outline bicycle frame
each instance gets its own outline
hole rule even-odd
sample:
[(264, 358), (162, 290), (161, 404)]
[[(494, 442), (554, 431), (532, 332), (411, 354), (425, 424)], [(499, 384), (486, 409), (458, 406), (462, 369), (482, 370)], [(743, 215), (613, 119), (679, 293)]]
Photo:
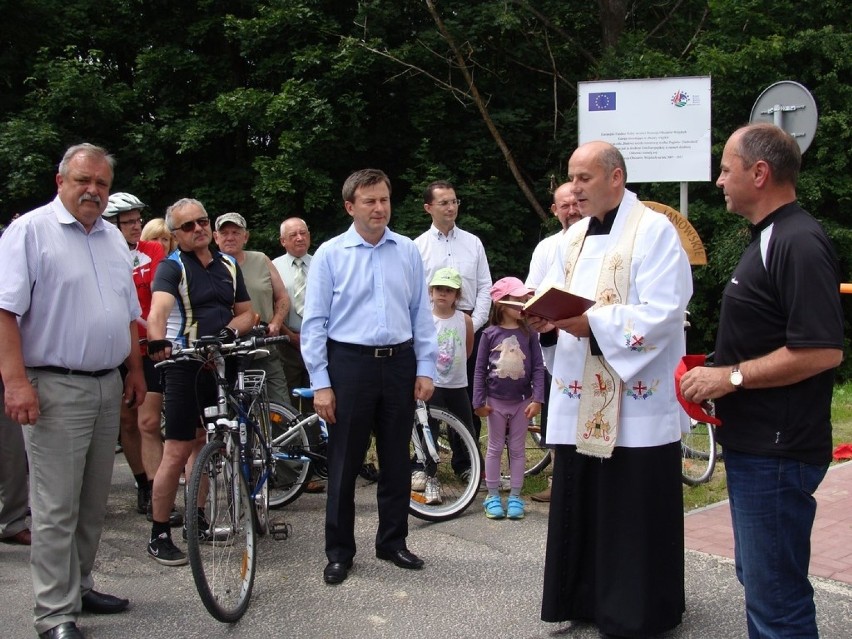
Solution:
[[(240, 472), (251, 490), (250, 499), (257, 507), (257, 499), (269, 478), (271, 473), (272, 451), (268, 440), (269, 434), (263, 432), (260, 424), (250, 418), (252, 411), (259, 402), (262, 407), (260, 413), (268, 412), (268, 403), (265, 384), (266, 372), (261, 370), (246, 370), (245, 368), (258, 353), (268, 353), (262, 349), (255, 349), (236, 355), (237, 365), (237, 376), (232, 393), (228, 393), (228, 384), (225, 374), (225, 359), (220, 349), (214, 349), (212, 353), (216, 372), (217, 394), (217, 405), (204, 408), (205, 425), (208, 442), (229, 432), (233, 441), (238, 441), (238, 460)], [(266, 452), (261, 459), (255, 459), (248, 450), (249, 431)], [(256, 482), (252, 480), (252, 467), (263, 463), (263, 470)], [(235, 419), (228, 419), (228, 405), (234, 410)], [(239, 499), (239, 494), (234, 494), (235, 501)]]
[[(171, 359), (161, 364), (182, 360), (193, 360), (208, 363), (212, 361), (216, 379), (217, 395), (216, 405), (203, 408), (204, 423), (208, 442), (220, 437), (229, 446), (237, 445), (239, 454), (235, 459), (239, 465), (239, 472), (245, 479), (251, 490), (250, 498), (257, 513), (258, 499), (272, 473), (272, 454), (269, 429), (262, 428), (262, 424), (251, 418), (251, 413), (267, 415), (269, 405), (265, 387), (266, 372), (261, 370), (247, 370), (248, 365), (259, 354), (269, 354), (266, 350), (257, 346), (257, 342), (282, 341), (287, 338), (255, 338), (250, 342), (226, 344), (203, 337), (192, 347), (174, 349)], [(226, 370), (225, 353), (232, 353), (236, 359), (237, 374), (233, 389), (229, 392)], [(248, 449), (249, 435), (263, 450), (263, 455), (256, 459)], [(256, 481), (252, 481), (252, 467), (261, 464), (264, 468)], [(229, 420), (228, 407), (233, 410), (234, 418)], [(263, 408), (259, 411), (253, 411), (259, 403)], [(236, 489), (234, 499), (238, 501), (240, 497)]]

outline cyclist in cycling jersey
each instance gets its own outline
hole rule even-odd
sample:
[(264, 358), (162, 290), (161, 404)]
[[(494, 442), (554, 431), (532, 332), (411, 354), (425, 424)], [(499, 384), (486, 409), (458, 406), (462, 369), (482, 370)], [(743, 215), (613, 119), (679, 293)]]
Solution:
[[(130, 193), (120, 192), (110, 195), (104, 218), (115, 224), (121, 232), (129, 248), (133, 264), (133, 278), (143, 315), (138, 321), (140, 345), (148, 391), (143, 402), (137, 410), (122, 404), (120, 434), (123, 451), (137, 485), (137, 511), (141, 514), (150, 513), (151, 490), (154, 476), (161, 460), (163, 447), (160, 431), (162, 403), (162, 389), (159, 372), (148, 357), (145, 342), (147, 321), (151, 300), (151, 286), (157, 266), (164, 257), (164, 252), (160, 242), (140, 240), (143, 224), (142, 211), (147, 205)], [(169, 520), (172, 526), (180, 526), (183, 522), (182, 514), (173, 506)], [(127, 372), (122, 368), (122, 376)]]
[[(178, 241), (179, 248), (160, 264), (154, 281), (151, 309), (148, 319), (149, 355), (156, 363), (170, 357), (173, 344), (187, 346), (201, 336), (217, 336), (228, 344), (252, 328), (254, 313), (241, 271), (233, 258), (211, 248), (210, 218), (200, 201), (184, 197), (166, 210), (166, 222)], [(166, 565), (184, 565), (188, 557), (172, 543), (169, 524), (169, 505), (174, 502), (181, 472), (191, 455), (197, 454), (206, 441), (201, 419), (201, 408), (216, 403), (215, 378), (201, 371), (200, 363), (179, 361), (164, 367), (163, 374), (165, 417), (165, 441), (163, 458), (155, 478), (152, 494), (153, 524), (147, 553), (159, 563)], [(203, 511), (192, 512), (192, 504), (186, 517), (198, 516), (202, 541), (215, 542), (214, 531), (209, 531)]]

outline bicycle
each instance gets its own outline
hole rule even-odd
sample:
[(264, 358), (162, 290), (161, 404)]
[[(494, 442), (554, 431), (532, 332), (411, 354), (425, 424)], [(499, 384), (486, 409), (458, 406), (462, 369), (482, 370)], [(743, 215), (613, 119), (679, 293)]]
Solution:
[[(254, 357), (267, 353), (261, 347), (281, 341), (287, 341), (287, 337), (261, 337), (255, 331), (231, 344), (223, 343), (216, 338), (200, 338), (189, 348), (173, 347), (171, 358), (158, 365), (188, 360), (202, 362), (214, 371), (217, 388), (217, 404), (203, 409), (207, 441), (195, 461), (187, 489), (187, 505), (193, 508), (199, 503), (204, 504), (205, 521), (200, 524), (199, 517), (188, 512), (186, 523), (188, 555), (195, 584), (204, 606), (213, 617), (222, 622), (232, 623), (240, 619), (248, 607), (254, 583), (257, 557), (257, 535), (271, 534), (277, 539), (286, 539), (289, 527), (286, 523), (269, 520), (270, 486), (278, 490), (273, 452), (270, 442), (270, 415), (285, 414), (283, 406), (270, 406), (267, 398), (264, 371), (246, 370)], [(231, 390), (225, 376), (225, 355), (233, 355), (236, 363), (236, 382)]]
[[(683, 483), (690, 486), (695, 486), (709, 481), (712, 476), (719, 454), (717, 450), (714, 425), (690, 417), (688, 429), (683, 431), (681, 437), (681, 452), (682, 462), (681, 475)], [(689, 355), (684, 358), (684, 362), (681, 366), (692, 366), (697, 365), (712, 366), (714, 352), (705, 356)], [(685, 337), (691, 327), (690, 312), (685, 310), (684, 325), (684, 331)], [(715, 415), (713, 402), (708, 400), (703, 407), (708, 415)]]
[[(449, 520), (463, 513), (475, 500), (482, 475), (482, 462), (474, 436), (456, 416), (443, 409), (418, 402), (413, 420), (411, 440), (409, 452), (417, 467), (426, 469), (427, 474), (439, 482), (439, 498), (429, 504), (424, 492), (412, 490), (409, 506), (410, 514), (421, 519), (434, 522)], [(290, 425), (281, 430), (281, 434), (272, 440), (277, 449), (276, 462), (288, 465), (290, 475), (298, 478), (300, 484), (291, 486), (290, 501), (299, 496), (312, 476), (327, 477), (327, 463), (325, 452), (328, 436), (328, 425), (315, 414), (304, 415), (300, 412)], [(306, 437), (310, 443), (306, 446), (292, 445), (288, 447), (278, 447), (278, 442), (294, 431), (311, 427), (311, 435)], [(451, 464), (453, 446), (471, 461), (469, 472), (456, 473)], [(306, 388), (298, 388), (291, 391), (301, 409), (303, 399), (313, 398), (313, 390)], [(361, 476), (369, 477), (366, 470)]]
[(682, 461), (682, 469), (681, 474), (683, 483), (690, 486), (695, 486), (709, 481), (714, 471), (716, 462), (720, 455), (717, 449), (715, 434), (715, 427), (711, 424), (690, 418), (690, 424), (688, 430), (682, 433), (681, 441)]

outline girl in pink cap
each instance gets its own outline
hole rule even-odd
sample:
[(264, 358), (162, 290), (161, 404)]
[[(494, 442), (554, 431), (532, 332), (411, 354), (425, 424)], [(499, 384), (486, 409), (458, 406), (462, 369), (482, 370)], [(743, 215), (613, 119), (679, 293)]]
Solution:
[[(492, 305), (489, 318), (489, 326), (483, 332), (478, 352), (474, 376), (473, 404), (475, 415), (488, 418), (488, 443), (485, 461), (486, 486), (488, 494), (483, 504), (486, 516), (491, 519), (520, 519), (524, 517), (525, 505), (520, 496), (524, 478), (525, 460), (525, 440), (529, 421), (540, 412), (543, 401), (545, 384), (544, 367), (538, 334), (528, 329), (519, 309), (499, 302), (504, 301), (526, 301), (530, 292), (518, 278), (506, 277), (495, 282), (491, 289)], [(505, 510), (499, 494), (500, 476), (500, 461), (508, 434), (510, 477), (510, 491)]]

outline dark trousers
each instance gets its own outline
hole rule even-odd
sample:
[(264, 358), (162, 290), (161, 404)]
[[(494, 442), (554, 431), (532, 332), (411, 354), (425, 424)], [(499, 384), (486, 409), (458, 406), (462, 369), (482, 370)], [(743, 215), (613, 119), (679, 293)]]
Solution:
[(354, 496), (356, 480), (369, 444), (371, 433), (375, 436), (380, 473), (377, 486), (377, 499), (379, 522), (375, 543), (377, 549), (392, 551), (405, 548), (408, 531), (408, 510), (410, 495), (409, 445), (414, 412), (414, 388), (416, 373), (415, 353), (411, 348), (392, 357), (378, 358), (343, 344), (328, 342), (329, 375), (336, 400), (336, 424), (329, 424), (328, 455), (329, 474), (325, 532), (326, 554), (329, 562), (347, 562), (354, 557), (356, 550), (354, 531)]
[[(433, 406), (444, 409), (457, 416), (472, 434), (474, 432), (473, 425), (474, 418), (470, 401), (466, 388), (445, 388), (435, 387), (433, 395), (429, 403)], [(471, 460), (466, 449), (454, 432), (450, 431), (448, 437), (452, 451), (451, 466), (456, 474), (460, 474), (471, 467)], [(478, 422), (479, 417), (475, 417)]]

